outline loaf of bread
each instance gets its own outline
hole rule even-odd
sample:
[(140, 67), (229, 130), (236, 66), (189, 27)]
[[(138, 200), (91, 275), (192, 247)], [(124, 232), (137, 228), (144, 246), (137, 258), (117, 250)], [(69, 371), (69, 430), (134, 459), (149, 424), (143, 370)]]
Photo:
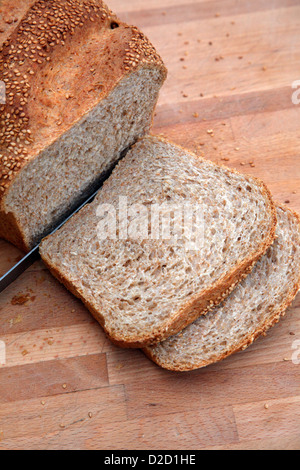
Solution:
[[(263, 255), (275, 238), (276, 210), (269, 193), (263, 183), (200, 158), (162, 139), (154, 137), (145, 137), (136, 144), (118, 165), (93, 202), (80, 212), (60, 230), (42, 242), (40, 251), (43, 259), (54, 275), (84, 302), (103, 327), (113, 342), (124, 347), (139, 347), (157, 342), (178, 332), (224, 299), (251, 270), (255, 262)], [(126, 234), (122, 228), (124, 219), (119, 216), (114, 231), (103, 237), (102, 209), (115, 209), (116, 215), (120, 214), (119, 203), (126, 201), (128, 229)], [(191, 224), (171, 223), (172, 213), (178, 208), (200, 208), (201, 216)], [(157, 226), (164, 226), (162, 217), (170, 216), (169, 230), (155, 231), (152, 214), (154, 208), (162, 209)], [(110, 228), (115, 227), (112, 219)]]
[(0, 237), (4, 238), (26, 251), (34, 246), (100, 183), (122, 155), (135, 141), (149, 131), (159, 91), (166, 77), (166, 70), (161, 59), (147, 39), (137, 28), (124, 24), (99, 0), (44, 0), (34, 1), (4, 0), (0, 7), (7, 20), (0, 25), (0, 79), (6, 85), (6, 103), (0, 106)]
[(236, 352), (246, 349), (257, 338), (278, 322), (295, 297), (300, 287), (300, 217), (283, 206), (277, 206), (278, 224), (276, 235), (276, 241), (266, 254), (257, 264), (252, 272), (221, 305), (211, 312), (205, 317), (201, 317), (179, 334), (158, 345), (146, 348), (145, 353), (156, 363), (166, 369), (177, 371), (185, 371), (201, 368), (221, 360)]

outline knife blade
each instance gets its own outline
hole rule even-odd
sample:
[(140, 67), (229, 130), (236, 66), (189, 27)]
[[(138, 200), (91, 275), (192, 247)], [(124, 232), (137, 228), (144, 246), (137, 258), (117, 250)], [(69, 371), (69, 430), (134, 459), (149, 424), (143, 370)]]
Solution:
[[(0, 293), (2, 292), (12, 283), (23, 273), (37, 260), (40, 258), (39, 251), (39, 245), (34, 248), (27, 254), (14, 266), (5, 274), (0, 278)], [(52, 235), (64, 225), (78, 212), (86, 205), (93, 201), (97, 194), (99, 190), (99, 188), (82, 203), (62, 222), (52, 231), (47, 235)]]

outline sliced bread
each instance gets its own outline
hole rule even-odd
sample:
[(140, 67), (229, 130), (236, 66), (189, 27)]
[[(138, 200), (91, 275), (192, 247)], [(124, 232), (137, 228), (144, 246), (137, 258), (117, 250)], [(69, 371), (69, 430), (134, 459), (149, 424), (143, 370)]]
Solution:
[(176, 371), (185, 371), (201, 368), (221, 360), (236, 352), (246, 349), (258, 337), (279, 321), (295, 297), (300, 287), (300, 217), (282, 205), (277, 208), (278, 218), (278, 224), (275, 243), (256, 265), (252, 272), (221, 305), (204, 317), (199, 318), (182, 332), (155, 346), (146, 348), (144, 353), (161, 367)]
[(0, 47), (7, 38), (16, 27), (26, 13), (27, 10), (34, 4), (36, 0), (22, 0), (20, 3), (20, 0), (1, 0), (0, 3)]
[[(263, 183), (251, 177), (244, 176), (227, 168), (216, 165), (162, 139), (154, 137), (146, 137), (138, 142), (118, 165), (93, 202), (82, 210), (57, 232), (43, 241), (40, 250), (42, 258), (51, 271), (66, 287), (83, 301), (103, 327), (112, 341), (123, 347), (139, 347), (160, 341), (180, 331), (197, 318), (221, 302), (250, 271), (274, 240), (276, 221), (276, 210), (269, 193)], [(168, 211), (171, 218), (174, 207), (193, 207), (202, 209), (201, 219), (191, 227), (169, 223), (170, 233), (163, 232), (163, 217)], [(153, 208), (162, 208), (158, 235), (153, 229)], [(127, 227), (124, 235), (124, 222), (120, 202), (127, 200)], [(111, 209), (117, 220), (117, 225), (102, 212)], [(104, 222), (108, 224), (111, 231), (106, 232)], [(189, 245), (195, 239), (197, 243)]]
[(20, 1), (10, 0), (0, 4), (0, 16), (5, 15), (10, 24), (5, 26), (0, 47), (0, 80), (6, 84), (6, 103), (0, 105), (0, 237), (6, 239), (26, 251), (32, 248), (76, 206), (96, 188), (126, 150), (139, 138), (149, 131), (159, 91), (166, 77), (166, 70), (161, 59), (145, 36), (138, 29), (121, 22), (101, 0), (49, 0), (27, 1), (20, 7)]

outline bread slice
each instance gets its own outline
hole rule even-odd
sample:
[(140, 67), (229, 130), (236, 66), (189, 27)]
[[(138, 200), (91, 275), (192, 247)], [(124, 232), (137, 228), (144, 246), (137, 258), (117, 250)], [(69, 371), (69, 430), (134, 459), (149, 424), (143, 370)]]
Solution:
[[(42, 242), (40, 252), (44, 261), (56, 277), (84, 302), (103, 327), (112, 341), (123, 347), (138, 347), (160, 341), (180, 331), (227, 296), (240, 280), (250, 272), (255, 262), (263, 255), (275, 238), (276, 211), (268, 191), (263, 183), (200, 158), (169, 142), (155, 137), (146, 137), (138, 142), (120, 163), (106, 182), (93, 203), (87, 206), (60, 230)], [(188, 232), (188, 225), (170, 223), (170, 233), (162, 231), (167, 210), (171, 220), (174, 207), (201, 207), (203, 219)], [(109, 217), (103, 217), (102, 209), (112, 208), (117, 219), (116, 230), (104, 235), (103, 221), (109, 222)], [(152, 214), (153, 208), (161, 208), (160, 232), (155, 232)], [(127, 232), (124, 236), (123, 216), (118, 205), (127, 200)]]
[(221, 305), (204, 317), (199, 318), (182, 332), (155, 346), (146, 348), (145, 352), (155, 363), (164, 368), (176, 371), (185, 371), (201, 368), (221, 360), (236, 352), (246, 349), (258, 337), (262, 335), (280, 319), (297, 294), (300, 286), (300, 217), (283, 206), (278, 206), (278, 225), (276, 234), (277, 238), (273, 245), (257, 264), (252, 272)]
[(0, 237), (4, 238), (26, 251), (31, 248), (96, 188), (126, 150), (139, 138), (149, 131), (159, 91), (166, 77), (166, 70), (160, 58), (145, 36), (137, 29), (122, 22), (99, 0), (62, 0), (27, 2), (21, 7), (16, 7), (16, 0), (11, 0), (0, 5), (0, 13), (17, 15), (2, 36), (5, 40), (0, 49), (0, 79), (6, 84), (6, 104), (0, 105)]

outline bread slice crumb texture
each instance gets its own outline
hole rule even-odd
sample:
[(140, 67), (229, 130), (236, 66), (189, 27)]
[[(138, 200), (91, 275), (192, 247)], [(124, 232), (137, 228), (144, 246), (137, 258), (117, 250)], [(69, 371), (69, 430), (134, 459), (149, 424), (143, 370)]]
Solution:
[(200, 318), (188, 327), (181, 333), (156, 346), (147, 348), (145, 352), (152, 360), (162, 367), (172, 370), (184, 371), (200, 368), (221, 360), (238, 351), (245, 348), (272, 326), (277, 323), (298, 292), (300, 285), (300, 218), (285, 207), (281, 206), (277, 208), (278, 218), (277, 237), (274, 244), (257, 264), (252, 272), (220, 306), (206, 316)]

